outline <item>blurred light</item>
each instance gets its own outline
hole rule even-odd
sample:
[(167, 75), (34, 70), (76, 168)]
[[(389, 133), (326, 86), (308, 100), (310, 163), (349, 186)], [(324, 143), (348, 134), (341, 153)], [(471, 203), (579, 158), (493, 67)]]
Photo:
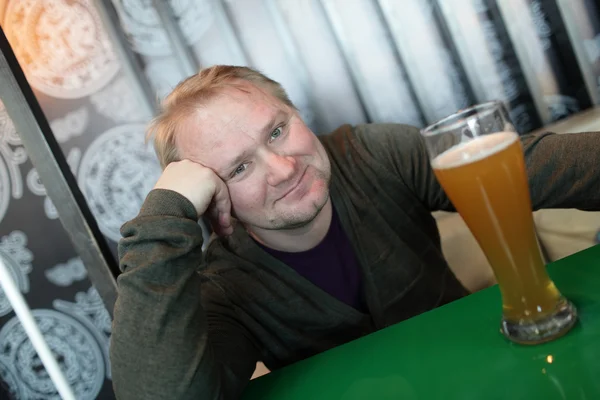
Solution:
[(552, 355), (548, 355), (546, 359), (549, 364), (553, 363), (553, 357)]

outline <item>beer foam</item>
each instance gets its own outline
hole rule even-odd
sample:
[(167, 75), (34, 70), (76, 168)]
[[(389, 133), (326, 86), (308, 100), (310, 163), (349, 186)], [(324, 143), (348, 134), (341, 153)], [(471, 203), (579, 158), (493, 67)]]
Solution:
[(452, 147), (436, 157), (432, 162), (433, 169), (443, 169), (457, 167), (478, 161), (503, 150), (519, 139), (518, 135), (514, 132), (499, 132), (479, 137), (467, 142), (461, 143)]

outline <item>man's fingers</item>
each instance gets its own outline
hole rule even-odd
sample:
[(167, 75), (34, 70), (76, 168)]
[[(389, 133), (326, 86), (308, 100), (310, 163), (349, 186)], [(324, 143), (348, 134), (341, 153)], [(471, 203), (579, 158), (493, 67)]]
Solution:
[(231, 224), (230, 216), (231, 210), (231, 203), (228, 190), (226, 185), (221, 179), (217, 178), (214, 199), (214, 207), (218, 210), (219, 214), (218, 220), (219, 224), (227, 226)]
[(208, 218), (213, 226), (213, 229), (215, 229), (215, 226), (219, 224), (218, 220), (219, 216), (219, 212), (218, 210), (215, 206), (213, 201), (207, 210), (206, 215), (207, 213)]
[(192, 160), (185, 159), (168, 164), (155, 186), (156, 189), (167, 189), (177, 192), (189, 200), (194, 206), (198, 217), (205, 215), (209, 219), (214, 231), (222, 235), (231, 234), (231, 202), (227, 187), (217, 173), (210, 168)]
[(207, 211), (209, 215), (213, 229), (217, 235), (223, 236), (233, 234), (233, 229), (231, 225), (231, 203), (227, 187), (223, 181), (216, 176), (215, 183), (215, 192), (210, 206)]
[(224, 220), (222, 216), (220, 216), (215, 219), (211, 219), (211, 225), (213, 230), (217, 235), (222, 236), (227, 236), (232, 234), (233, 232), (233, 227), (231, 224), (227, 224), (223, 222)]
[(212, 229), (217, 235), (221, 236), (223, 235), (223, 231), (225, 227), (221, 224), (220, 219), (221, 219), (219, 210), (217, 209), (213, 200), (211, 204), (206, 213), (210, 222)]

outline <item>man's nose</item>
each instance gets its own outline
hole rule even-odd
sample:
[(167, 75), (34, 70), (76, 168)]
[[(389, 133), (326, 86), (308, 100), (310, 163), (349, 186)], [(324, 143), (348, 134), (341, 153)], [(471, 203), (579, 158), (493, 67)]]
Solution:
[(271, 152), (267, 157), (267, 183), (272, 186), (277, 186), (293, 177), (295, 172), (295, 159), (292, 157), (280, 155)]

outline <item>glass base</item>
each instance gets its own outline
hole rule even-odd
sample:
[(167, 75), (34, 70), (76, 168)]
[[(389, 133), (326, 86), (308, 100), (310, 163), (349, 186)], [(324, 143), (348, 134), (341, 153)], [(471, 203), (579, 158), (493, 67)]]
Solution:
[(532, 345), (548, 342), (560, 337), (568, 332), (574, 326), (577, 321), (577, 311), (574, 305), (566, 299), (562, 299), (553, 314), (536, 321), (530, 320), (511, 321), (503, 319), (501, 325), (501, 332), (510, 340), (519, 344)]

